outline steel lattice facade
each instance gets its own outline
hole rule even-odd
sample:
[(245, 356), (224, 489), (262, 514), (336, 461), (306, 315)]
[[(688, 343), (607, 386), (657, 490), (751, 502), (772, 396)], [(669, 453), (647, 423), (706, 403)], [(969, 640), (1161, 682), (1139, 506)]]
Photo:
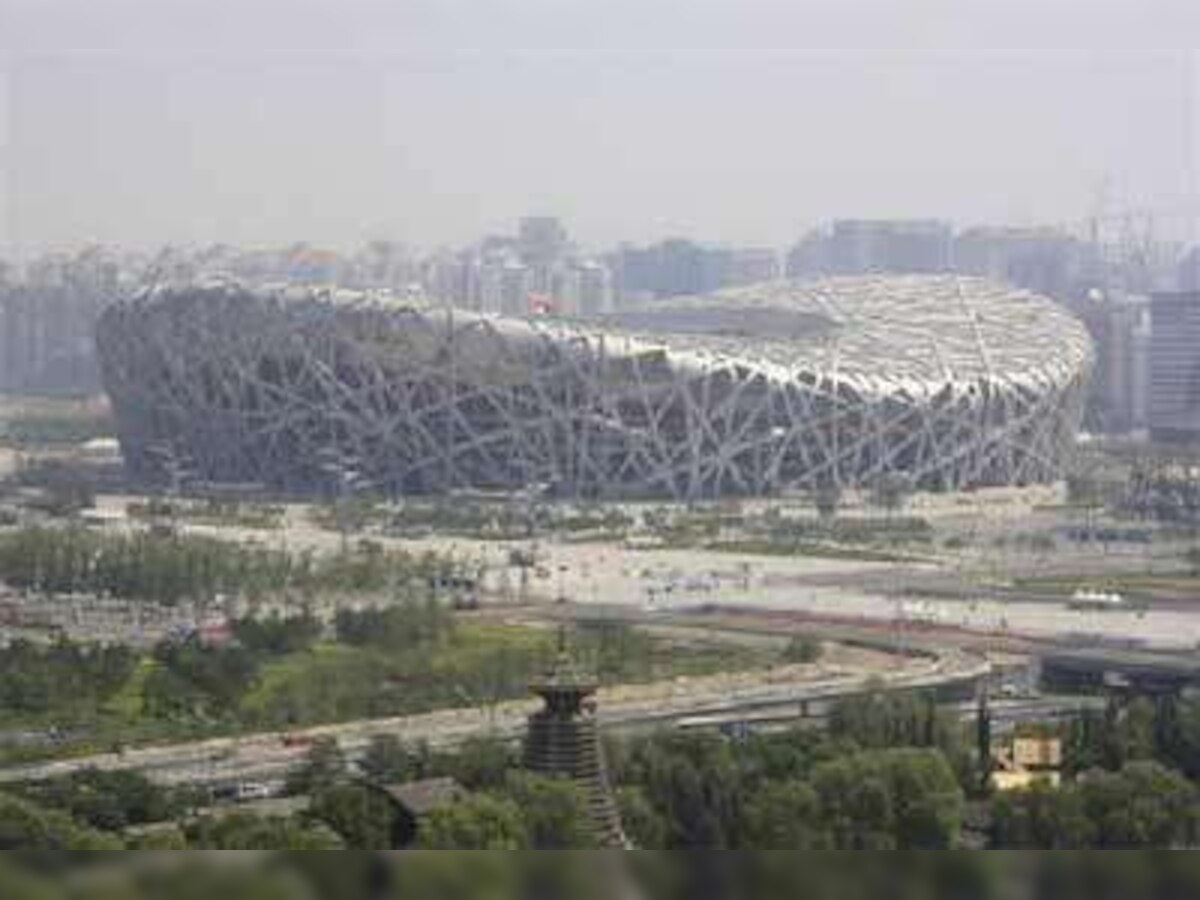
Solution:
[(99, 324), (97, 337), (103, 375), (113, 402), (125, 459), (134, 476), (154, 477), (165, 444), (199, 477), (215, 481), (253, 481), (288, 490), (322, 490), (330, 484), (326, 461), (332, 456), (383, 489), (410, 492), (545, 485), (589, 496), (652, 496), (685, 499), (823, 487), (863, 488), (883, 476), (899, 476), (915, 487), (944, 490), (1050, 481), (1060, 476), (1078, 428), (1092, 357), (1090, 340), (1075, 319), (1047, 299), (978, 279), (908, 275), (762, 285), (584, 322), (488, 316), (366, 294), (288, 289), (267, 292), (226, 285), (152, 291), (111, 308)]

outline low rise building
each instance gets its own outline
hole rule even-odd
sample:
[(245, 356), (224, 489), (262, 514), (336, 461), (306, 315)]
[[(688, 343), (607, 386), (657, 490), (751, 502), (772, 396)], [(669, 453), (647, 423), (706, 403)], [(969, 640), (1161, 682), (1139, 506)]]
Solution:
[(1021, 735), (1017, 734), (992, 747), (991, 786), (999, 792), (1028, 789), (1038, 784), (1056, 788), (1061, 784), (1061, 771), (1063, 759), (1061, 737), (1045, 735)]

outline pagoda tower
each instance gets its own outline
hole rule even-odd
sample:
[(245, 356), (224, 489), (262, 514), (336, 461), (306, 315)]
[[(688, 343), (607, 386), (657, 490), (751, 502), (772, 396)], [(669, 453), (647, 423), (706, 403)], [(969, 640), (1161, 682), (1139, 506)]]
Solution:
[(564, 633), (560, 632), (558, 653), (550, 669), (529, 687), (544, 700), (544, 707), (529, 717), (524, 752), (525, 768), (542, 775), (574, 779), (585, 798), (598, 845), (607, 848), (629, 848), (609, 781), (601, 744), (593, 696), (598, 688), (597, 681), (579, 671), (566, 648)]

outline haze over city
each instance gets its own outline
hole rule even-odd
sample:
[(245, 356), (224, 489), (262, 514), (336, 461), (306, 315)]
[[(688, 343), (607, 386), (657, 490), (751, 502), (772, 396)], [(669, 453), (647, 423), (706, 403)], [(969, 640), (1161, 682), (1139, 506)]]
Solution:
[(900, 3), (613, 3), (563, 6), (534, 0), (470, 3), (247, 4), (215, 25), (202, 3), (14, 2), (0, 31), (0, 87), (7, 139), (2, 158), (8, 198), (0, 238), (25, 253), (97, 242), (145, 247), (165, 243), (276, 244), (303, 241), (343, 248), (370, 239), (397, 239), (425, 248), (466, 242), (532, 211), (560, 215), (586, 247), (676, 235), (782, 247), (818, 222), (835, 217), (940, 217), (960, 223), (1048, 224), (1080, 229), (1090, 216), (1132, 208), (1157, 210), (1162, 234), (1187, 238), (1195, 214), (1196, 72), (1192, 51), (1173, 47), (1200, 27), (1192, 3), (1156, 3), (1153, 14), (1129, 3)]

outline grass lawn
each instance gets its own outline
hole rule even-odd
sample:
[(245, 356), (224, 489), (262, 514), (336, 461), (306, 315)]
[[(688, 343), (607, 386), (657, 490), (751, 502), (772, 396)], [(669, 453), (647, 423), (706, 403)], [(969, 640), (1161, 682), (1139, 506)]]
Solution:
[(1135, 596), (1176, 600), (1185, 599), (1195, 599), (1200, 603), (1200, 578), (1183, 573), (1159, 575), (1140, 573), (1129, 573), (1119, 574), (1107, 573), (1099, 577), (1090, 574), (1041, 576), (1017, 579), (1016, 584), (1019, 588), (1068, 597), (1082, 587), (1102, 587)]
[(119, 720), (132, 722), (142, 717), (142, 692), (147, 679), (155, 669), (158, 663), (152, 658), (148, 656), (142, 658), (122, 688), (102, 705), (101, 712)]
[[(45, 712), (35, 721), (3, 720), (8, 728), (59, 726), (64, 736), (62, 741), (0, 747), (0, 763), (72, 756), (150, 742), (186, 740), (251, 731), (298, 727), (358, 719), (413, 714), (440, 708), (472, 706), (528, 696), (528, 683), (543, 670), (555, 651), (556, 635), (552, 629), (460, 619), (450, 636), (433, 645), (405, 651), (329, 642), (265, 661), (253, 683), (231, 708), (217, 718), (204, 720), (153, 718), (143, 713), (142, 690), (159, 663), (148, 655), (140, 660), (123, 686), (96, 708)], [(585, 664), (598, 670), (604, 683), (635, 682), (763, 667), (777, 662), (774, 656), (737, 645), (669, 640), (634, 630), (583, 626), (572, 640), (576, 654)]]
[(705, 549), (716, 552), (771, 556), (805, 556), (819, 558), (888, 563), (922, 562), (927, 560), (916, 556), (869, 548), (801, 541), (796, 542), (746, 539), (715, 542), (704, 545)]

